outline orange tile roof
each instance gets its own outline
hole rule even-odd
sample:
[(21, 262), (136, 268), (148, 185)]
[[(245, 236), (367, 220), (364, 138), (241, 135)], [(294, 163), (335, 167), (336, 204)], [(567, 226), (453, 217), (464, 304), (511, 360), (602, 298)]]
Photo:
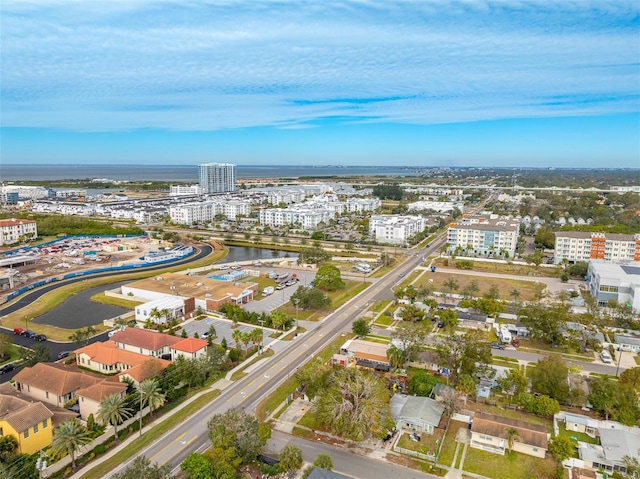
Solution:
[(139, 347), (149, 350), (155, 351), (163, 348), (167, 346), (171, 346), (181, 341), (181, 338), (162, 333), (136, 328), (128, 328), (114, 334), (110, 339), (116, 343), (121, 343), (132, 346)]
[(23, 224), (35, 224), (36, 222), (32, 220), (20, 219), (3, 219), (1, 220), (0, 221), (0, 227), (8, 227)]
[(93, 343), (75, 351), (76, 355), (85, 354), (89, 356), (91, 360), (101, 364), (112, 365), (119, 363), (132, 367), (140, 365), (150, 359), (156, 359), (162, 363), (164, 367), (168, 366), (172, 362), (160, 359), (154, 357), (117, 348), (116, 344), (111, 341)]
[(27, 367), (18, 372), (14, 378), (16, 382), (26, 384), (38, 389), (52, 393), (56, 395), (65, 395), (82, 388), (87, 387), (101, 381), (101, 377), (78, 371), (65, 370), (64, 366), (50, 363), (38, 363), (32, 367)]
[(173, 345), (171, 348), (180, 351), (191, 353), (198, 351), (208, 346), (208, 342), (204, 339), (194, 338), (188, 337), (190, 338), (185, 338)]

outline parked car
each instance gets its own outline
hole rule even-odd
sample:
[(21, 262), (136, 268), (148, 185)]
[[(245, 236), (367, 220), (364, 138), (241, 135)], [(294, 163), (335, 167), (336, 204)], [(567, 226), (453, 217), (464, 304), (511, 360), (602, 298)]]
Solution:
[(497, 349), (504, 350), (505, 348), (504, 344), (503, 344), (499, 342), (492, 342), (491, 341), (490, 346), (493, 349)]
[(13, 332), (17, 335), (24, 335), (25, 331), (24, 329), (20, 328), (14, 328)]
[(6, 364), (1, 367), (0, 368), (0, 374), (4, 374), (14, 370), (14, 365), (13, 363), (9, 363), (7, 364)]
[(416, 433), (412, 433), (409, 435), (409, 439), (416, 442), (420, 442), (421, 440), (421, 436)]
[(57, 358), (59, 359), (63, 359), (68, 357), (72, 352), (73, 351), (63, 351), (59, 353), (58, 352)]
[(47, 340), (47, 336), (43, 334), (38, 334), (33, 338), (36, 339), (38, 341), (42, 342)]
[(24, 336), (28, 338), (35, 339), (35, 338), (37, 334), (35, 331), (31, 330), (27, 330), (24, 332)]
[(439, 321), (437, 325), (438, 327), (439, 328), (443, 328), (445, 325), (443, 321)]
[(606, 364), (612, 363), (612, 358), (608, 351), (604, 350), (602, 350), (600, 354), (600, 357), (603, 363), (608, 363)]
[(231, 268), (228, 266), (221, 266), (220, 265), (219, 270), (227, 270)]

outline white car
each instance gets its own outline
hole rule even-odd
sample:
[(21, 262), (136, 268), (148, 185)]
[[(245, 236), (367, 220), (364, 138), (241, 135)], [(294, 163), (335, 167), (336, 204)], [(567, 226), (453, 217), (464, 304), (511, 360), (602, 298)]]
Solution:
[(221, 266), (220, 265), (219, 270), (228, 270), (231, 268), (228, 266)]

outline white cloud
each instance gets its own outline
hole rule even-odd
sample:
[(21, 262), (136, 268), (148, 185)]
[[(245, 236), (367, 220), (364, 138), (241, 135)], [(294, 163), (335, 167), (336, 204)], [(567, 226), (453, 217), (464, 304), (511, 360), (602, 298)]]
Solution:
[(302, 2), (272, 1), (192, 3), (178, 2), (2, 2), (1, 22), (3, 126), (26, 126), (86, 130), (122, 130), (140, 128), (202, 130), (270, 125), (285, 128), (303, 128), (320, 119), (338, 117), (346, 121), (383, 121), (428, 124), (503, 118), (592, 115), (638, 111), (640, 67), (638, 63), (637, 8), (633, 2), (538, 2), (518, 4), (511, 2)]

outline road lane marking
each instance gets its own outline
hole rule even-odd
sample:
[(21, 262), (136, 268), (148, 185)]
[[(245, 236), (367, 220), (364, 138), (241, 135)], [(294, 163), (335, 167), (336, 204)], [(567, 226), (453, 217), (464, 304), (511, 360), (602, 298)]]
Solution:
[(180, 441), (182, 445), (177, 450), (176, 449), (172, 455), (160, 464), (161, 466), (165, 464), (171, 460), (171, 459), (177, 455), (184, 449), (198, 438), (197, 434), (187, 441)]
[(150, 458), (149, 459), (151, 463), (153, 463), (153, 459), (157, 456), (164, 452), (167, 449), (172, 446), (174, 442), (179, 442), (182, 438), (186, 436), (187, 432), (184, 432), (173, 441), (168, 444)]

